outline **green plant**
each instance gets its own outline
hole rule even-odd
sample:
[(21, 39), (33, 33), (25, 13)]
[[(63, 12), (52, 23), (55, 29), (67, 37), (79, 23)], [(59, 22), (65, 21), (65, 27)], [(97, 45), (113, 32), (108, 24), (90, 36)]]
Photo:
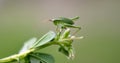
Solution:
[[(38, 40), (35, 38), (30, 39), (29, 41), (25, 43), (21, 50), (20, 49), (19, 53), (5, 58), (0, 59), (0, 63), (6, 63), (15, 62), (17, 61), (19, 63), (21, 62), (26, 63), (55, 63), (54, 58), (53, 59), (52, 55), (44, 53), (36, 52), (37, 51), (41, 49), (52, 45), (56, 45), (60, 46), (58, 50), (60, 52), (64, 54), (69, 58), (73, 58), (74, 57), (74, 53), (72, 45), (74, 39), (80, 39), (83, 37), (78, 37), (72, 36), (70, 31), (72, 30), (69, 28), (79, 28), (79, 29), (81, 28), (74, 25), (72, 24), (74, 24), (74, 20), (78, 19), (80, 17), (76, 17), (72, 19), (62, 17), (52, 20), (53, 23), (58, 27), (60, 28), (57, 28), (56, 32), (57, 31), (57, 32), (56, 33), (52, 31), (50, 31), (44, 35), (39, 39)], [(58, 30), (59, 30), (58, 32), (57, 29)]]

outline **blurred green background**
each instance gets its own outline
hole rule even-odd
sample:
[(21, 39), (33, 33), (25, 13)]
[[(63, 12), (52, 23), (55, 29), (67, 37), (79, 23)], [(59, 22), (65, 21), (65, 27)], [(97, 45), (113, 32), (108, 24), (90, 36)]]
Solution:
[(57, 49), (59, 47), (53, 46), (51, 46), (40, 51), (43, 52), (49, 53), (51, 54), (55, 57), (56, 63), (103, 63), (120, 63), (120, 27), (120, 0), (0, 0), (0, 58), (2, 58), (10, 55), (15, 54), (19, 51), (25, 41), (29, 40), (30, 38), (35, 37), (39, 38), (50, 30), (55, 30), (55, 27), (51, 22), (47, 21), (51, 18), (62, 16), (67, 17), (81, 16), (79, 21), (76, 21), (76, 25), (80, 26), (83, 28), (82, 29), (78, 34), (77, 36), (84, 36), (85, 38), (81, 40), (75, 40), (74, 45), (73, 43), (76, 53), (75, 51), (76, 56), (74, 60), (67, 60), (65, 56), (58, 52)]

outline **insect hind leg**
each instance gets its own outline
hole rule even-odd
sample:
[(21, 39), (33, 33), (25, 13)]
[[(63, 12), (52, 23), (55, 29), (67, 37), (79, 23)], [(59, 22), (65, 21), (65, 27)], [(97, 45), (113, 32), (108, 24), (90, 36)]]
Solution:
[(73, 27), (79, 29), (75, 31), (72, 35), (74, 35), (80, 31), (81, 29), (81, 27)]
[(80, 32), (81, 27), (76, 26), (72, 25), (65, 25), (65, 27), (71, 28), (75, 28), (79, 29), (75, 31), (72, 35), (75, 35), (79, 30)]

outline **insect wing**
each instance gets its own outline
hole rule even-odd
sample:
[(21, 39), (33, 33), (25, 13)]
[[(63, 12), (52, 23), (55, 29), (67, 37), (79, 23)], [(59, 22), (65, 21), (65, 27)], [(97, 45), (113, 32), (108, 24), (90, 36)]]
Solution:
[(70, 19), (62, 17), (60, 17), (58, 18), (53, 20), (54, 23), (57, 24), (59, 22), (68, 24), (73, 25), (75, 23)]
[(62, 17), (59, 18), (64, 22), (64, 23), (73, 25), (75, 23), (70, 19)]

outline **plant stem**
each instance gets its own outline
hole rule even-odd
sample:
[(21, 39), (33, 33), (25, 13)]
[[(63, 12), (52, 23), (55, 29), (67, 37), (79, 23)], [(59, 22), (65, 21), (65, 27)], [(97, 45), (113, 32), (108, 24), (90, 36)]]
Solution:
[(2, 59), (0, 59), (0, 63), (5, 63), (9, 62), (16, 61), (19, 59), (21, 59), (25, 57), (25, 55), (26, 57), (28, 53), (29, 55), (29, 53), (34, 51), (36, 49), (32, 49), (28, 50), (22, 53), (13, 55), (8, 57), (6, 57)]
[(50, 42), (46, 44), (36, 48), (32, 49), (30, 49), (22, 53), (17, 54), (7, 57), (0, 59), (0, 63), (5, 63), (9, 62), (16, 61), (19, 59), (23, 59), (24, 58), (30, 53), (41, 49), (47, 47), (51, 45), (56, 44), (56, 42)]
[(19, 59), (23, 59), (24, 58), (30, 53), (41, 49), (52, 45), (60, 45), (66, 43), (63, 41), (75, 39), (76, 38), (70, 38), (68, 39), (63, 39), (59, 41), (52, 41), (47, 43), (47, 44), (40, 46), (39, 47), (30, 49), (22, 53), (17, 54), (4, 58), (0, 59), (0, 63), (5, 63), (9, 62), (16, 61)]

